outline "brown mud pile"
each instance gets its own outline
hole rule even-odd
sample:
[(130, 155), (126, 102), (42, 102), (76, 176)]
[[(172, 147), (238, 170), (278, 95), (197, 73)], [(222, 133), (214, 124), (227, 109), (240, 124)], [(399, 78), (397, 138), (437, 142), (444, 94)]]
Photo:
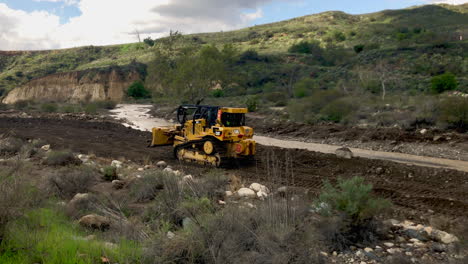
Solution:
[[(391, 199), (396, 206), (396, 211), (409, 219), (433, 214), (446, 216), (452, 219), (460, 217), (464, 218), (468, 217), (468, 173), (443, 169), (419, 167), (384, 161), (355, 158), (349, 160), (337, 158), (335, 155), (318, 153), (309, 151), (259, 146), (259, 151), (255, 161), (248, 165), (234, 163), (228, 168), (228, 172), (238, 175), (247, 180), (258, 180), (269, 183), (291, 185), (308, 189), (311, 195), (318, 195), (324, 179), (333, 181), (339, 177), (361, 176), (374, 185), (375, 192), (379, 195)], [(151, 133), (126, 128), (122, 125), (110, 122), (47, 119), (41, 118), (12, 118), (2, 117), (0, 121), (0, 134), (14, 135), (25, 139), (40, 138), (52, 144), (52, 148), (61, 149), (67, 149), (84, 154), (93, 153), (99, 156), (117, 159), (122, 158), (138, 161), (153, 160), (151, 161), (165, 160), (174, 167), (178, 167), (189, 173), (196, 175), (209, 169), (192, 164), (181, 164), (172, 157), (172, 147), (146, 148)]]

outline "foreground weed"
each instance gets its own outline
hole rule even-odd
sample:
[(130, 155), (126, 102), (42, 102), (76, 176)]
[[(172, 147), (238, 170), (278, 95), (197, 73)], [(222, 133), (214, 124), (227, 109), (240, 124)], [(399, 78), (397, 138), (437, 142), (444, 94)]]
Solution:
[(0, 263), (23, 263), (78, 264), (101, 263), (103, 257), (108, 259), (113, 263), (138, 263), (140, 258), (140, 250), (136, 244), (129, 241), (122, 240), (118, 245), (110, 245), (97, 240), (93, 240), (89, 241), (84, 238), (84, 234), (77, 225), (69, 221), (63, 214), (51, 209), (36, 209), (26, 214), (26, 216), (12, 223), (7, 229), (7, 235), (0, 246)]

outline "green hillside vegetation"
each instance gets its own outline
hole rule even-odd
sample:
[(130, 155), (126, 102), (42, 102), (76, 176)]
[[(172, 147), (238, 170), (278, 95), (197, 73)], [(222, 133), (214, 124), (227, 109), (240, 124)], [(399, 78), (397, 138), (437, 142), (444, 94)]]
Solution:
[[(127, 65), (137, 61), (148, 65), (145, 87), (153, 94), (153, 100), (159, 103), (176, 101), (193, 103), (203, 100), (210, 103), (225, 103), (244, 106), (248, 101), (253, 110), (268, 112), (271, 107), (286, 107), (284, 117), (296, 121), (313, 123), (322, 121), (355, 124), (399, 125), (405, 127), (439, 124), (454, 126), (440, 119), (447, 98), (437, 94), (452, 90), (468, 93), (468, 4), (458, 6), (442, 5), (430, 5), (398, 10), (390, 10), (364, 15), (351, 15), (336, 11), (301, 17), (281, 22), (251, 27), (234, 31), (185, 35), (172, 31), (169, 37), (155, 40), (149, 39), (139, 43), (101, 47), (84, 47), (64, 50), (22, 53), (8, 56), (0, 55), (0, 93), (4, 94), (13, 88), (32, 79), (52, 73)], [(468, 125), (457, 122), (456, 128)]]

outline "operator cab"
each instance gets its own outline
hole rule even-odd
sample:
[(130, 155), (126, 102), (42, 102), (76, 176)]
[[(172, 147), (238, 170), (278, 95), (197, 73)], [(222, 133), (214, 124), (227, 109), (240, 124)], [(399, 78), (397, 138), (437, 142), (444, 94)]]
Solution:
[(185, 125), (186, 121), (191, 120), (195, 121), (201, 119), (206, 119), (206, 127), (216, 126), (218, 119), (224, 127), (238, 127), (245, 126), (245, 113), (247, 113), (247, 109), (243, 108), (231, 108), (215, 106), (188, 105), (183, 105), (178, 108), (177, 115), (178, 120), (182, 127)]

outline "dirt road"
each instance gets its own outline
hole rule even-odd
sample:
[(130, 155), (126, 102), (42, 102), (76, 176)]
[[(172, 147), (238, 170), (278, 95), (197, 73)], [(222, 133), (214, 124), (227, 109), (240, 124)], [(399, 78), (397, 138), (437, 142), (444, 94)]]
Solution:
[[(462, 161), (438, 158), (412, 155), (401, 153), (377, 151), (368, 150), (356, 148), (351, 148), (355, 156), (365, 158), (391, 161), (413, 165), (452, 169), (468, 172), (468, 161)], [(170, 125), (171, 123), (164, 119), (151, 117), (148, 113), (152, 108), (152, 105), (141, 105), (121, 104), (116, 109), (111, 111), (114, 117), (125, 121), (127, 126), (144, 131), (150, 131), (153, 127)], [(266, 146), (270, 146), (293, 149), (301, 149), (330, 154), (335, 153), (336, 149), (342, 147), (334, 145), (311, 143), (289, 140), (283, 140), (270, 137), (260, 136), (253, 137), (258, 143)]]
[[(246, 165), (242, 164), (234, 165), (226, 171), (241, 176), (246, 182), (259, 181), (273, 187), (281, 185), (291, 185), (307, 189), (311, 195), (317, 195), (322, 185), (323, 180), (335, 180), (339, 177), (361, 176), (374, 185), (375, 193), (393, 200), (397, 213), (408, 219), (418, 218), (422, 216), (428, 218), (431, 214), (428, 210), (434, 211), (436, 215), (443, 215), (451, 219), (468, 218), (468, 173), (453, 170), (413, 166), (381, 160), (372, 160), (363, 158), (341, 159), (332, 154), (326, 154), (297, 149), (287, 149), (260, 145), (255, 164)], [(173, 166), (194, 175), (199, 175), (210, 169), (192, 164), (180, 163), (172, 158), (172, 147), (147, 148), (147, 142), (151, 137), (150, 133), (129, 128), (112, 122), (32, 118), (4, 117), (0, 120), (0, 135), (5, 133), (26, 139), (41, 138), (51, 143), (53, 149), (69, 149), (83, 154), (93, 153), (99, 156), (115, 159), (122, 158), (138, 161), (150, 160), (154, 161), (165, 160)]]

